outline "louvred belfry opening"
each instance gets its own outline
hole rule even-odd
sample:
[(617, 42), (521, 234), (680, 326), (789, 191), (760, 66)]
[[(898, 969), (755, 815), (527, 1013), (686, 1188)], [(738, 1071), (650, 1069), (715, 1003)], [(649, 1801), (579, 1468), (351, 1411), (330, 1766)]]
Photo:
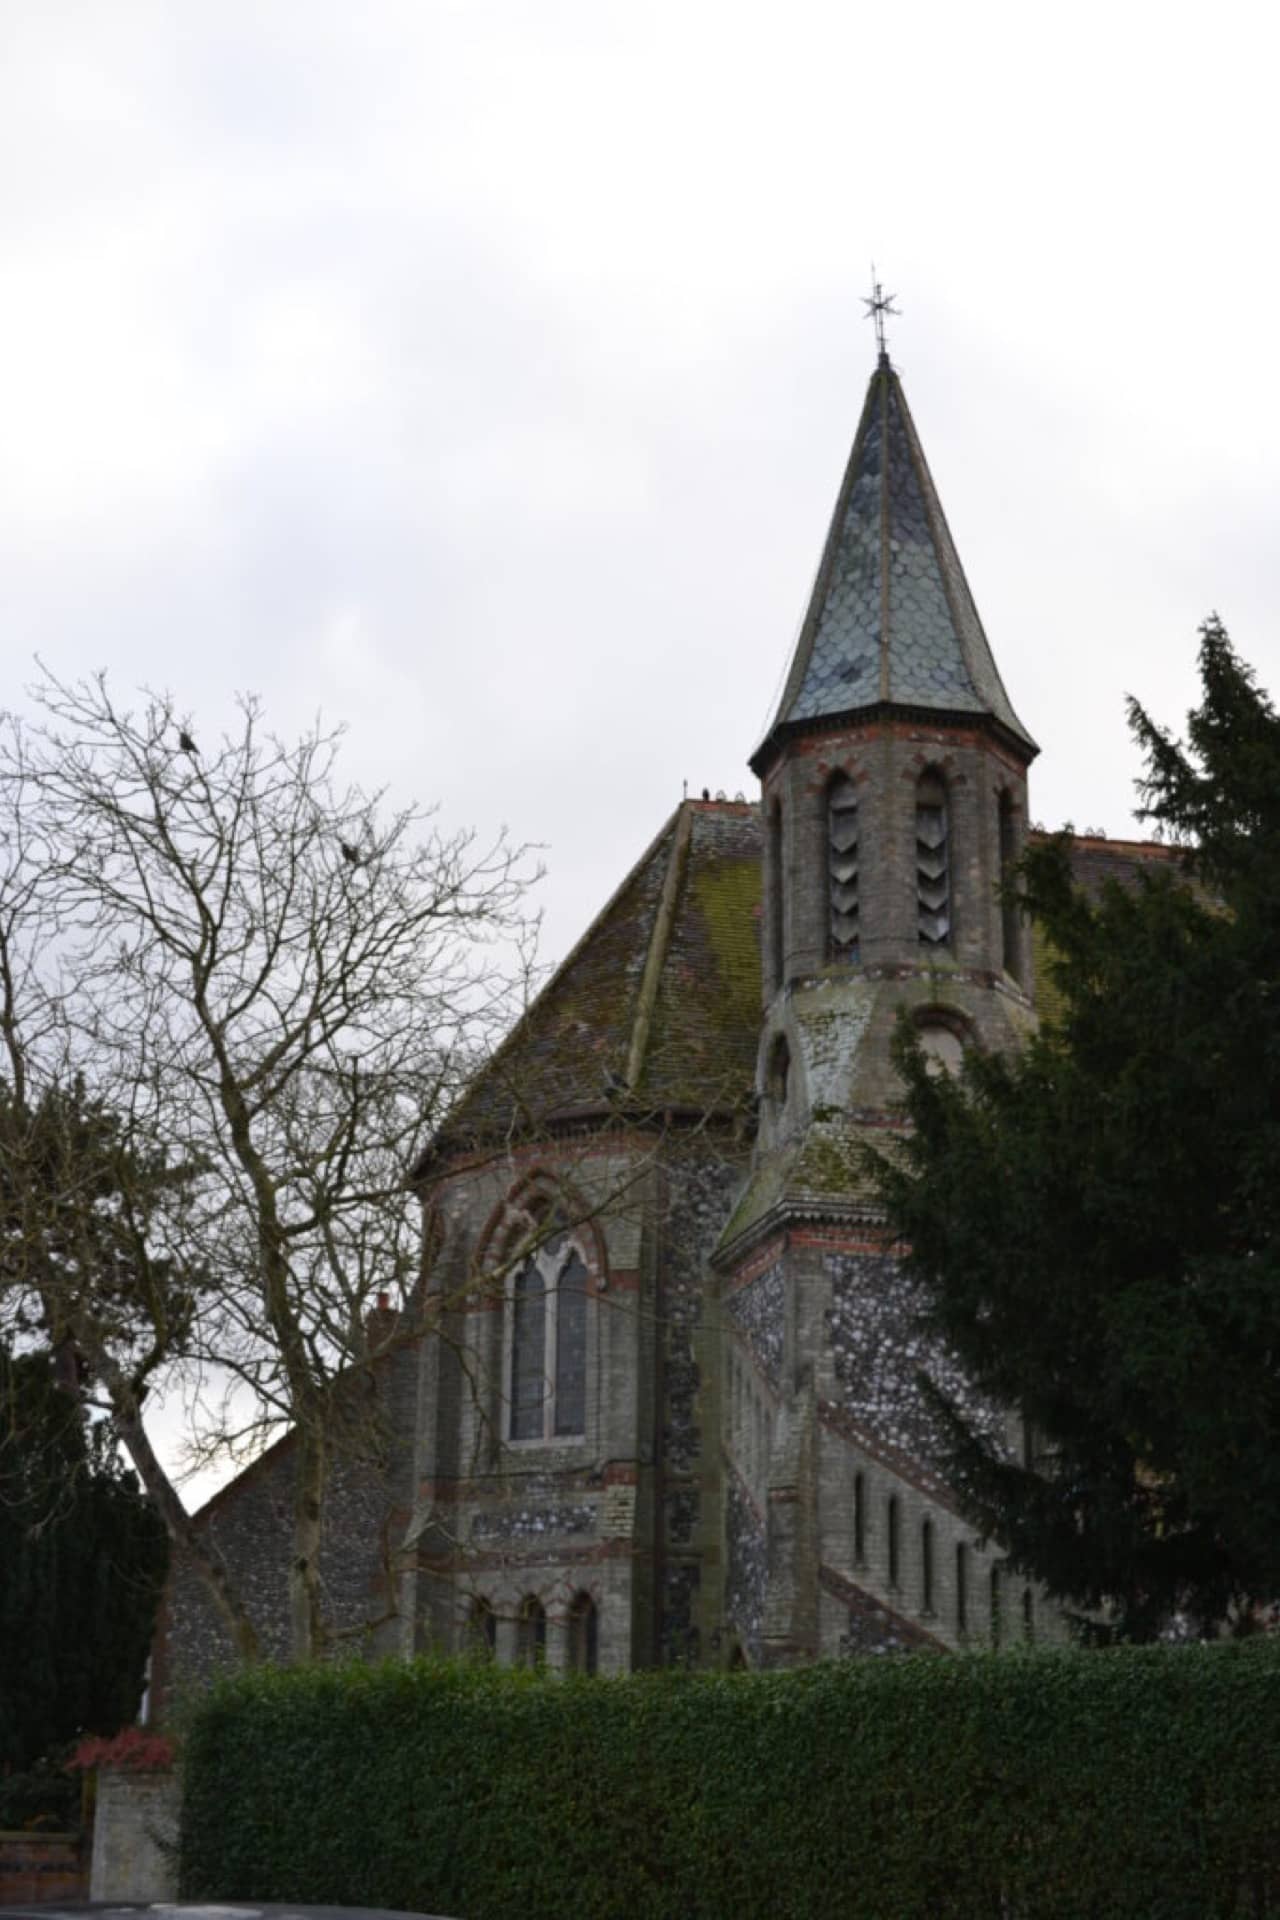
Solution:
[(853, 782), (843, 775), (837, 775), (831, 784), (828, 794), (828, 844), (830, 907), (830, 949), (832, 959), (856, 963), (859, 952), (858, 837), (859, 831), (857, 795)]
[(916, 814), (916, 859), (919, 939), (923, 945), (943, 945), (949, 940), (951, 929), (947, 799), (945, 787), (937, 776), (926, 775), (918, 784)]

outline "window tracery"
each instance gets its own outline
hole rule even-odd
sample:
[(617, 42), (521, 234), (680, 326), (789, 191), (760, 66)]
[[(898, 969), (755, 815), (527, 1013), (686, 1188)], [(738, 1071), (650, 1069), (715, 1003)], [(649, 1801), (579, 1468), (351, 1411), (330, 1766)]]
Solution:
[(587, 1268), (577, 1247), (563, 1234), (556, 1234), (531, 1253), (513, 1277), (510, 1290), (509, 1437), (514, 1440), (548, 1440), (581, 1437), (586, 1428)]

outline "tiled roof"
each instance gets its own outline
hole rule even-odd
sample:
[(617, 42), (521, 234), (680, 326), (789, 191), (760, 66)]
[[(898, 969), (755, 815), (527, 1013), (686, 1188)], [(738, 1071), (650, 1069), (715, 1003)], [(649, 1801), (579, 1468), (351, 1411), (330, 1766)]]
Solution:
[(1008, 701), (956, 551), (896, 372), (883, 357), (871, 380), (797, 648), (773, 728), (753, 761), (758, 771), (776, 732), (886, 704), (995, 720), (1032, 755), (1038, 750)]
[[(447, 1151), (473, 1140), (523, 1136), (565, 1123), (674, 1108), (702, 1114), (741, 1111), (751, 1098), (761, 1021), (759, 809), (749, 803), (686, 801), (677, 809), (450, 1117), (436, 1145)], [(814, 1129), (801, 1150), (779, 1160), (770, 1177), (794, 1196), (830, 1188), (830, 1157), (842, 1158), (852, 1201), (863, 1198), (853, 1171), (857, 1130), (844, 1122)], [(1128, 885), (1150, 864), (1175, 857), (1163, 846), (1082, 838), (1073, 843), (1073, 868), (1091, 893), (1112, 877)], [(1037, 1004), (1051, 1018), (1057, 1003), (1037, 931)]]
[(761, 1013), (759, 943), (760, 837), (758, 808), (748, 803), (687, 800), (681, 804), (472, 1087), (443, 1129), (439, 1147), (457, 1146), (470, 1138), (522, 1135), (591, 1115), (682, 1108), (702, 1113), (740, 1108), (750, 1096)]

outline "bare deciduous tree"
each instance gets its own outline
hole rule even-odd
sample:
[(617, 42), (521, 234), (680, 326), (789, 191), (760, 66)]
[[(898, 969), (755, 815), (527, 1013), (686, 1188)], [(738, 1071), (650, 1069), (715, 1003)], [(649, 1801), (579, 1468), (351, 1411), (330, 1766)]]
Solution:
[[(318, 1563), (334, 1435), (350, 1415), (352, 1372), (375, 1361), (394, 1317), (371, 1312), (382, 1293), (403, 1305), (419, 1277), (420, 1221), (405, 1175), (465, 1077), (524, 1002), (533, 927), (525, 905), (531, 866), (524, 849), (443, 833), (416, 811), (393, 812), (337, 779), (338, 734), (315, 727), (291, 746), (265, 731), (257, 703), (243, 701), (236, 732), (207, 741), (166, 697), (147, 695), (137, 710), (117, 706), (104, 677), (69, 685), (43, 675), (31, 723), (8, 717), (0, 737), (0, 1008), (16, 1144), (35, 1113), (73, 1084), (103, 1116), (116, 1158), (109, 1181), (67, 1149), (44, 1185), (44, 1234), (10, 1235), (2, 1301), (12, 1318), (35, 1312), (51, 1338), (73, 1340), (154, 1502), (203, 1577), (245, 1658), (256, 1652), (255, 1630), (226, 1570), (192, 1526), (142, 1424), (147, 1385), (175, 1367), (210, 1368), (240, 1385), (199, 1439), (205, 1449), (256, 1451), (272, 1429), (293, 1428), (298, 1452), (288, 1599), (293, 1657), (309, 1657), (325, 1640)], [(112, 1305), (96, 1240), (107, 1217), (131, 1274), (127, 1313)], [(68, 1244), (60, 1260), (46, 1258), (49, 1217)], [(10, 1171), (20, 1187), (26, 1176), (15, 1144)]]

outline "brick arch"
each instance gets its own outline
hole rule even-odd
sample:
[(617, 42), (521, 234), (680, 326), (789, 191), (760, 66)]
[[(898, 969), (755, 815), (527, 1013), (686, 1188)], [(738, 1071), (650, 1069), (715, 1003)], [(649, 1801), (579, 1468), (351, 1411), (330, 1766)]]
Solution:
[(903, 764), (900, 777), (905, 784), (916, 784), (922, 779), (931, 775), (937, 778), (950, 790), (967, 785), (967, 777), (955, 753), (931, 747), (917, 749)]
[(952, 1032), (965, 1045), (982, 1050), (980, 1038), (971, 1017), (959, 1008), (940, 1001), (935, 1001), (912, 1007), (909, 1015), (911, 1026), (919, 1031), (932, 1026), (942, 1027)]
[(474, 1267), (477, 1275), (503, 1263), (534, 1227), (541, 1213), (559, 1213), (565, 1218), (566, 1230), (582, 1249), (588, 1270), (589, 1291), (596, 1292), (607, 1277), (608, 1268), (604, 1240), (594, 1212), (572, 1183), (554, 1168), (537, 1164), (522, 1173), (507, 1194), (497, 1202), (487, 1218), (476, 1245)]

